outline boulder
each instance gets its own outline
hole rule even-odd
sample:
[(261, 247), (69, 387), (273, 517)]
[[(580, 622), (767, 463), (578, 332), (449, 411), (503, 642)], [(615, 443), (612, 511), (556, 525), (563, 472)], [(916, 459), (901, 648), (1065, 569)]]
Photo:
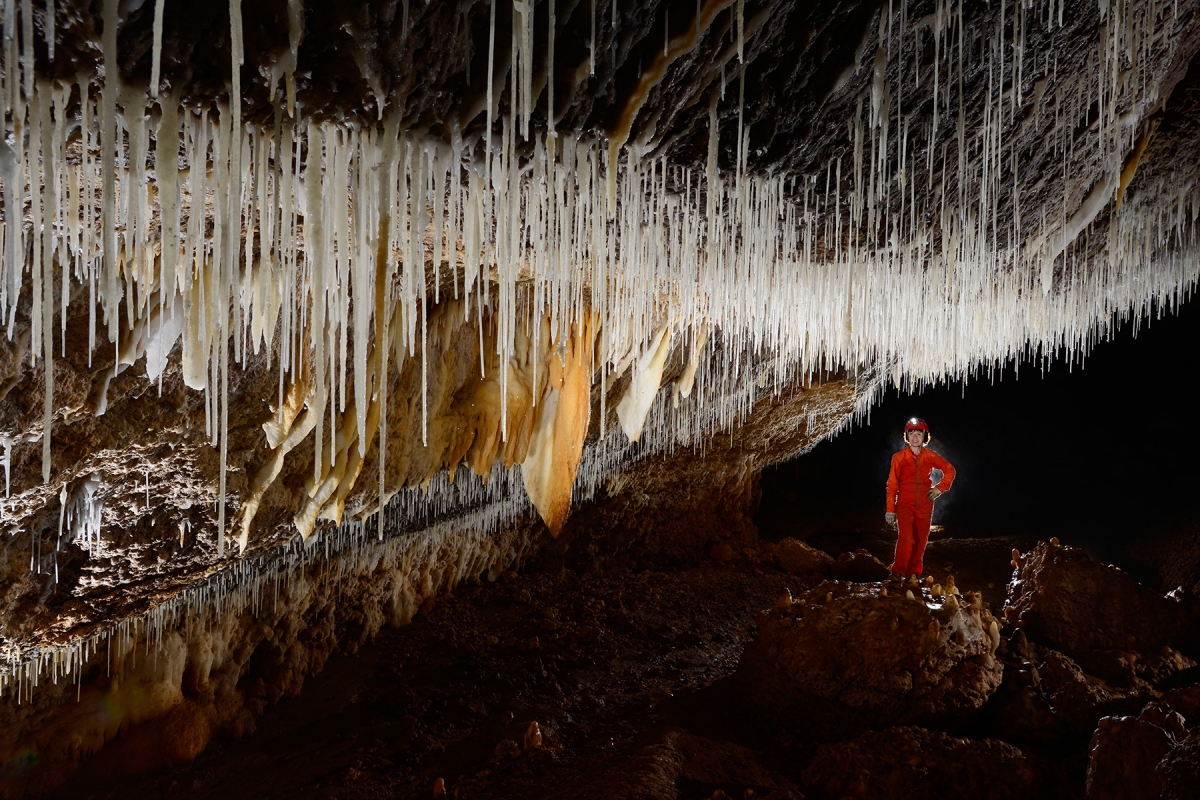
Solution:
[(1009, 624), (1024, 629), (1029, 638), (1043, 643), (1076, 658), (1097, 650), (1151, 653), (1170, 645), (1192, 656), (1197, 654), (1192, 608), (1183, 598), (1165, 596), (1138, 583), (1121, 570), (1094, 562), (1081, 549), (1050, 543), (1041, 543), (1033, 551), (1018, 557), (1015, 575), (1009, 586), (1005, 617)]
[(776, 546), (776, 557), (781, 567), (791, 574), (803, 575), (809, 573), (816, 573), (827, 575), (834, 563), (834, 559), (826, 553), (792, 537), (785, 537)]
[(1159, 763), (1156, 769), (1157, 774), (1163, 785), (1162, 800), (1194, 800), (1200, 792), (1200, 733), (1192, 733), (1187, 739), (1172, 748)]
[(998, 624), (979, 596), (933, 598), (920, 588), (897, 582), (867, 584), (827, 581), (797, 598), (782, 597), (776, 607), (759, 616), (757, 638), (746, 647), (735, 680), (747, 702), (769, 720), (811, 741), (834, 741), (857, 735), (870, 728), (906, 722), (953, 724), (979, 709), (1001, 682), (1002, 665), (994, 656), (999, 640)]
[(831, 566), (831, 576), (840, 581), (871, 582), (882, 581), (888, 578), (890, 574), (890, 569), (866, 550), (861, 548), (855, 551), (840, 554), (837, 559)]
[(1160, 762), (1189, 735), (1182, 716), (1157, 704), (1150, 704), (1138, 716), (1108, 717), (1102, 718), (1091, 740), (1087, 776), (1087, 796), (1089, 800), (1151, 800), (1162, 797), (1167, 785), (1167, 778), (1159, 768)]
[(1036, 668), (1041, 692), (1054, 711), (1055, 715), (1064, 721), (1071, 730), (1085, 734), (1094, 729), (1099, 719), (1107, 715), (1136, 713), (1154, 694), (1126, 693), (1093, 676), (1086, 674), (1074, 660), (1059, 651), (1048, 650)]
[(1019, 798), (1038, 796), (1042, 787), (1034, 764), (1016, 747), (996, 739), (970, 740), (916, 727), (897, 727), (882, 731), (871, 731), (854, 740), (820, 746), (814, 759), (802, 776), (806, 793), (827, 798), (888, 798), (892, 800), (927, 800), (932, 797)]

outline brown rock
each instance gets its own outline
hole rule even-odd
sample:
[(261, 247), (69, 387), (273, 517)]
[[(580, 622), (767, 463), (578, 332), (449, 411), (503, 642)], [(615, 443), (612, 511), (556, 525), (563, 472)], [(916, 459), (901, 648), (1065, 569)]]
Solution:
[(1162, 702), (1173, 710), (1179, 712), (1190, 724), (1200, 723), (1200, 684), (1188, 687), (1172, 690), (1163, 695)]
[(1158, 764), (1157, 773), (1163, 784), (1162, 800), (1195, 800), (1200, 784), (1200, 733), (1193, 733), (1181, 743), (1171, 749)]
[(745, 651), (736, 677), (747, 700), (764, 714), (812, 739), (823, 742), (856, 735), (866, 728), (914, 719), (925, 721), (958, 719), (978, 709), (1001, 682), (1002, 666), (994, 656), (993, 618), (976, 594), (961, 603), (956, 597), (939, 604), (929, 599), (909, 599), (897, 592), (881, 597), (879, 584), (852, 584), (828, 581), (797, 598), (790, 609), (774, 608), (759, 615), (758, 637)]
[(503, 760), (516, 757), (520, 754), (520, 747), (515, 740), (508, 739), (500, 741), (494, 749), (493, 754), (499, 760)]
[(1049, 650), (1037, 668), (1041, 692), (1054, 710), (1055, 715), (1062, 719), (1072, 730), (1083, 733), (1093, 730), (1098, 720), (1106, 715), (1136, 712), (1149, 697), (1123, 692), (1102, 680), (1084, 673), (1078, 664), (1069, 657), (1056, 651)]
[(915, 727), (898, 727), (883, 731), (871, 731), (854, 740), (832, 745), (822, 745), (802, 778), (805, 789), (819, 796), (835, 798), (888, 798), (892, 800), (927, 800), (931, 797), (1011, 798), (1038, 795), (1039, 781), (1033, 766), (1018, 748), (995, 739), (969, 740)]
[(711, 550), (711, 555), (714, 560), (723, 563), (730, 561), (734, 558), (734, 552), (731, 546), (726, 543), (722, 542), (713, 546)]
[(889, 568), (864, 549), (859, 549), (851, 553), (842, 553), (833, 564), (831, 568), (831, 574), (833, 578), (844, 581), (867, 582), (886, 580), (890, 573)]
[(1066, 723), (1057, 715), (1041, 692), (1029, 685), (1003, 686), (988, 704), (989, 734), (1010, 742), (1048, 746), (1058, 745), (1070, 731)]
[(826, 553), (792, 537), (786, 537), (776, 546), (776, 554), (780, 565), (791, 574), (817, 573), (828, 575), (830, 569), (834, 563), (834, 559)]
[(1162, 796), (1166, 785), (1158, 766), (1163, 758), (1188, 736), (1183, 719), (1178, 713), (1170, 711), (1157, 704), (1151, 704), (1136, 717), (1106, 717), (1101, 719), (1091, 741), (1087, 777), (1087, 797), (1091, 800), (1151, 800)]
[(1097, 676), (1110, 683), (1128, 688), (1139, 687), (1146, 684), (1154, 686), (1185, 670), (1196, 666), (1196, 662), (1171, 647), (1165, 645), (1157, 651), (1146, 653), (1112, 650), (1097, 650), (1080, 656), (1077, 661), (1087, 673)]
[[(760, 764), (755, 752), (734, 744), (700, 737), (680, 728), (651, 730), (635, 751), (628, 755), (615, 755), (600, 771), (580, 777), (584, 785), (569, 784), (546, 796), (559, 800), (608, 800), (612, 798), (638, 798), (642, 800), (654, 800), (681, 797), (681, 786), (689, 789), (685, 797), (710, 798), (718, 791), (735, 798), (750, 796), (772, 800), (802, 800), (803, 795), (789, 780)], [(746, 795), (747, 788), (754, 794)]]
[(1030, 553), (1021, 557), (1014, 581), (1010, 586), (1005, 618), (1012, 624), (1024, 629), (1030, 638), (1045, 643), (1074, 657), (1095, 650), (1154, 652), (1168, 644), (1195, 656), (1195, 637), (1189, 623), (1190, 612), (1181, 600), (1169, 598), (1139, 584), (1121, 570), (1094, 562), (1081, 549), (1041, 543)]

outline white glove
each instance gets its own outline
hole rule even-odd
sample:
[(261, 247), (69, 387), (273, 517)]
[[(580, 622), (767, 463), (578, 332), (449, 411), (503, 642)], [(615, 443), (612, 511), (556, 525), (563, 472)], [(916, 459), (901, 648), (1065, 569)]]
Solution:
[(895, 527), (897, 523), (897, 516), (895, 512), (887, 512), (885, 515), (885, 521), (887, 525), (891, 527)]

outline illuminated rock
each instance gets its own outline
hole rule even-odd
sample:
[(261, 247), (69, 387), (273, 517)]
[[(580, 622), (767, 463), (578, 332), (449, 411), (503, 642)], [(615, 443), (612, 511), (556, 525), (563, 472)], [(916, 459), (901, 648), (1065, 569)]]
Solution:
[(901, 720), (952, 723), (966, 718), (981, 707), (1000, 683), (1003, 670), (989, 629), (992, 619), (987, 606), (974, 595), (971, 603), (953, 607), (923, 596), (920, 603), (902, 583), (886, 594), (879, 585), (827, 582), (800, 596), (790, 608), (770, 610), (759, 616), (758, 638), (746, 648), (736, 676), (741, 689), (757, 713), (786, 728), (819, 741), (839, 740), (870, 727), (885, 726)]

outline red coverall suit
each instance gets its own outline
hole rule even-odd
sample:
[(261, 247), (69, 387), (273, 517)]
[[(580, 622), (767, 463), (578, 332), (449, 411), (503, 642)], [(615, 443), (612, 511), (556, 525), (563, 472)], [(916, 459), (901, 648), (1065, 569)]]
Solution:
[(887, 511), (897, 513), (898, 539), (891, 571), (903, 575), (921, 574), (923, 570), (923, 556), (928, 538), (934, 504), (927, 496), (931, 486), (931, 471), (936, 468), (944, 473), (936, 488), (944, 492), (951, 488), (956, 474), (954, 467), (937, 453), (927, 448), (921, 448), (917, 456), (907, 446), (893, 455), (887, 485)]

